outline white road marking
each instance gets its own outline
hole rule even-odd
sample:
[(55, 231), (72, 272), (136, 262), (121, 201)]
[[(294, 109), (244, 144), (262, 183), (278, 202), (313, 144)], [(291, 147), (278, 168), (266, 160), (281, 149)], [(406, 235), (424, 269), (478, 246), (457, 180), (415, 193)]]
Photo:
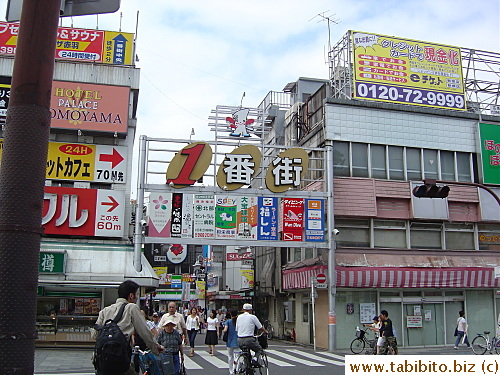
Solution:
[(282, 358), (303, 364), (309, 366), (321, 367), (325, 365), (321, 364), (301, 359), (285, 353), (279, 351), (273, 350), (266, 350), (266, 352)]
[(296, 354), (307, 357), (309, 359), (311, 359), (317, 361), (324, 362), (340, 366), (345, 366), (345, 363), (329, 359), (324, 358), (320, 356), (307, 352), (305, 352), (293, 349), (289, 349), (286, 351)]

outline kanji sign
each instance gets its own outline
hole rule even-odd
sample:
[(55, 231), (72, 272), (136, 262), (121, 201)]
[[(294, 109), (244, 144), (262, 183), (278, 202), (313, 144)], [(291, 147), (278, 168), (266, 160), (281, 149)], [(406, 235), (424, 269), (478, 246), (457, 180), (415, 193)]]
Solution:
[(480, 137), (481, 153), (482, 161), (483, 183), (488, 184), (500, 184), (500, 125), (479, 123)]
[(124, 217), (125, 208), (123, 191), (56, 187), (46, 186), (45, 190), (42, 223), (47, 234), (108, 237), (122, 237), (123, 233)]
[(248, 197), (244, 196), (238, 198), (237, 213), (237, 239), (257, 240), (257, 197)]
[(41, 251), (39, 257), (39, 273), (45, 273), (43, 274), (50, 273), (54, 274), (57, 273), (65, 273), (66, 257), (66, 253), (54, 252)]
[(193, 229), (193, 238), (215, 238), (215, 196), (211, 195), (195, 195), (194, 198)]
[(281, 228), (283, 241), (303, 241), (304, 205), (304, 199), (298, 198), (285, 198), (281, 200), (282, 210), (282, 224)]
[(154, 237), (171, 237), (172, 201), (172, 193), (151, 193), (149, 199), (150, 200), (148, 214), (149, 212), (149, 236)]
[(236, 225), (237, 203), (237, 199), (233, 197), (225, 196), (218, 196), (216, 200), (215, 215), (215, 230), (216, 238), (236, 238)]
[(277, 158), (274, 159), (267, 169), (266, 178), (265, 180), (267, 188), (273, 192), (283, 192), (292, 188), (299, 188), (300, 186), (302, 176), (306, 173), (309, 160), (307, 153), (304, 149), (298, 148), (291, 148), (279, 154)]
[(274, 197), (258, 197), (258, 219), (257, 240), (278, 240), (278, 199)]
[(225, 155), (225, 158), (219, 167), (217, 175), (217, 183), (219, 187), (227, 191), (230, 191), (238, 189), (245, 185), (250, 185), (252, 177), (253, 177), (259, 168), (261, 163), (261, 155), (260, 151), (256, 146), (250, 145), (245, 145), (235, 149), (230, 153)]
[(320, 199), (306, 199), (305, 206), (305, 233), (306, 241), (319, 242), (323, 242), (324, 240), (325, 223), (324, 222), (324, 200)]

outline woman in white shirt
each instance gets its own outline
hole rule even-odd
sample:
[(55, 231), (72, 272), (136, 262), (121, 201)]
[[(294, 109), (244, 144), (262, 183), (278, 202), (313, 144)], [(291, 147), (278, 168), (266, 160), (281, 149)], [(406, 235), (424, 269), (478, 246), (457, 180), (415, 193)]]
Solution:
[(215, 347), (218, 343), (218, 338), (219, 322), (216, 316), (216, 311), (212, 310), (209, 317), (207, 319), (207, 331), (205, 339), (205, 343), (209, 348), (210, 355), (215, 355)]
[(192, 357), (194, 356), (195, 339), (197, 334), (200, 327), (200, 318), (199, 318), (197, 309), (195, 307), (191, 308), (190, 313), (187, 317), (186, 321), (186, 325), (190, 346), (190, 351), (189, 356)]
[(463, 343), (465, 343), (470, 348), (470, 344), (467, 337), (467, 330), (468, 326), (465, 318), (465, 314), (463, 311), (459, 311), (459, 317), (457, 320), (457, 337), (454, 348), (456, 351), (463, 337)]

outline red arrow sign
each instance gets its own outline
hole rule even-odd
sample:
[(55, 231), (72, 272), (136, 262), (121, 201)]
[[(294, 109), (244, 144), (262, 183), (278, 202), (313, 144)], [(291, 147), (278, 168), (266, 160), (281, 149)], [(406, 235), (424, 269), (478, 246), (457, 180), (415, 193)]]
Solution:
[(119, 204), (112, 196), (108, 196), (108, 198), (112, 201), (110, 202), (102, 202), (101, 205), (107, 206), (111, 206), (107, 211), (107, 212), (111, 212), (112, 211), (117, 207), (119, 206)]
[(112, 168), (115, 168), (120, 162), (124, 160), (124, 159), (118, 151), (114, 148), (112, 154), (101, 154), (99, 157), (99, 161), (107, 162), (111, 162), (112, 164)]
[(327, 278), (325, 274), (319, 273), (316, 277), (317, 282), (321, 284), (325, 283)]

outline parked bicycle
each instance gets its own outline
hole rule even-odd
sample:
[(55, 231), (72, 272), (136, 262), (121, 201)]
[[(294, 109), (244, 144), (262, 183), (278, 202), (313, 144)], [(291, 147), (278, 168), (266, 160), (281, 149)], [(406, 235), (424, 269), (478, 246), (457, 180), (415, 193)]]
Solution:
[(367, 348), (366, 354), (376, 354), (376, 345), (377, 339), (368, 339), (367, 332), (368, 328), (364, 329), (360, 329), (359, 327), (356, 327), (356, 338), (351, 342), (350, 347), (352, 354), (360, 354)]
[(500, 337), (495, 337), (490, 341), (489, 335), (490, 331), (484, 331), (481, 335), (479, 332), (473, 340), (471, 344), (472, 351), (477, 355), (484, 355), (488, 350), (490, 354), (493, 354), (493, 349), (496, 354), (500, 354)]
[(271, 340), (274, 336), (274, 329), (269, 320), (265, 320), (263, 323), (264, 328), (268, 331), (267, 338), (269, 340)]
[(252, 359), (252, 356), (249, 348), (245, 347), (241, 347), (241, 352), (238, 356), (235, 362), (235, 373), (240, 374), (250, 375), (254, 375), (257, 373), (260, 375), (269, 375), (268, 363), (268, 359), (264, 349), (267, 349), (268, 346), (267, 341), (267, 335), (263, 335), (263, 331), (259, 335), (255, 336), (259, 341), (259, 343), (263, 350), (261, 352), (259, 356), (256, 360)]

